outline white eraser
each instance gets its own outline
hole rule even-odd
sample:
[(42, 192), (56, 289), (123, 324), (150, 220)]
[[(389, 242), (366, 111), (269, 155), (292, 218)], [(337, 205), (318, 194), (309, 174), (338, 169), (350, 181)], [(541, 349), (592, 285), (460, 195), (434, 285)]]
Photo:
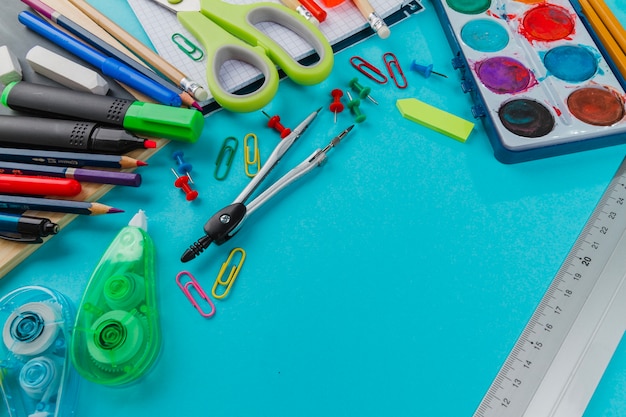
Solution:
[(109, 91), (109, 86), (106, 80), (96, 72), (64, 57), (40, 46), (35, 46), (26, 54), (26, 59), (34, 71), (55, 81), (62, 85), (74, 90), (90, 92), (94, 94), (104, 95)]
[(7, 48), (9, 47), (2, 45), (4, 46), (0, 46), (0, 83), (6, 85), (12, 82), (20, 81), (22, 78), (22, 70), (18, 60), (14, 54)]

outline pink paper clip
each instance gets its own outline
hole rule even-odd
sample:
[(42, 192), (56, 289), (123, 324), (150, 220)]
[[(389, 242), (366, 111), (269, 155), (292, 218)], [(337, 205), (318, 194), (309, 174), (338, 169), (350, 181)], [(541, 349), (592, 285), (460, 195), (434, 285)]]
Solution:
[(350, 58), (350, 62), (352, 66), (367, 77), (376, 82), (380, 84), (385, 84), (387, 81), (387, 77), (383, 74), (381, 70), (377, 68), (373, 65), (362, 58), (358, 56), (354, 56)]
[[(203, 317), (209, 318), (213, 316), (215, 312), (215, 307), (213, 303), (198, 283), (195, 278), (190, 272), (186, 271), (182, 271), (176, 275), (176, 282), (180, 288), (192, 304)], [(193, 287), (198, 294), (203, 299), (207, 302), (211, 309), (208, 313), (203, 310), (190, 291), (189, 287)], [(181, 277), (186, 276), (191, 280), (184, 283), (185, 284), (181, 283)]]
[[(385, 63), (387, 71), (397, 87), (401, 89), (406, 88), (408, 84), (406, 79), (400, 66), (399, 62), (394, 54), (390, 52), (386, 52), (388, 53), (383, 54), (383, 60)], [(396, 74), (396, 72), (400, 78), (401, 76), (402, 83), (399, 83)]]

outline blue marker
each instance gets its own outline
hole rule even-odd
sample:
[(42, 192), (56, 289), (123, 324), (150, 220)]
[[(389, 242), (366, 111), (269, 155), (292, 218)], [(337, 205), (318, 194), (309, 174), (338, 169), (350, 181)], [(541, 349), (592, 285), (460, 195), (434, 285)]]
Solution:
[(42, 243), (42, 238), (58, 232), (60, 227), (47, 218), (29, 216), (7, 213), (0, 213), (0, 238), (10, 240), (27, 243)]
[(27, 27), (40, 35), (99, 69), (106, 75), (146, 95), (163, 104), (178, 107), (182, 106), (182, 100), (178, 94), (146, 77), (118, 60), (107, 56), (75, 39), (27, 10), (19, 13), (18, 20)]

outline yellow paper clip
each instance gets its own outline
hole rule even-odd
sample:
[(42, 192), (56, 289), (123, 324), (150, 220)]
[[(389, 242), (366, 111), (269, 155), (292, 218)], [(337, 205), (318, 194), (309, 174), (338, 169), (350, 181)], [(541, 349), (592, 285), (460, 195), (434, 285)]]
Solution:
[[(225, 139), (219, 152), (215, 163), (216, 167), (214, 173), (214, 177), (218, 180), (224, 180), (227, 176), (231, 168), (234, 157), (236, 151), (238, 146), (238, 142), (236, 138), (230, 136)], [(219, 172), (223, 169), (222, 173)]]
[[(203, 317), (208, 318), (212, 317), (215, 312), (215, 307), (213, 303), (198, 283), (193, 275), (187, 271), (182, 271), (176, 275), (176, 281), (177, 284), (192, 304)], [(208, 313), (203, 310), (190, 291), (189, 287), (192, 287), (198, 294), (201, 298), (207, 302), (211, 309)], [(181, 281), (181, 279), (186, 276), (190, 280), (183, 284)]]
[[(252, 133), (248, 133), (244, 138), (244, 166), (246, 175), (251, 178), (257, 174), (260, 169), (261, 164), (259, 147), (258, 146), (258, 140), (256, 135)], [(252, 152), (247, 140), (252, 139), (253, 141)], [(250, 172), (250, 166), (256, 166), (256, 172)]]
[[(246, 256), (246, 254), (244, 250), (240, 248), (234, 248), (230, 253), (227, 259), (223, 264), (215, 281), (212, 290), (212, 295), (217, 299), (222, 299), (228, 294), (234, 282), (240, 271)], [(227, 269), (236, 253), (240, 253), (241, 257), (237, 265), (233, 264), (227, 278), (224, 281), (223, 277)], [(217, 294), (218, 285), (225, 287), (224, 291), (220, 294)]]
[[(386, 52), (388, 53), (383, 54), (383, 60), (386, 66), (387, 71), (397, 87), (404, 90), (408, 85), (407, 81), (400, 66), (399, 62), (394, 54), (390, 52)], [(398, 81), (396, 74), (400, 77), (401, 82)]]
[(202, 60), (204, 56), (204, 52), (187, 38), (183, 35), (179, 33), (174, 33), (171, 37), (172, 40), (178, 47), (181, 50), (194, 61), (198, 61)]

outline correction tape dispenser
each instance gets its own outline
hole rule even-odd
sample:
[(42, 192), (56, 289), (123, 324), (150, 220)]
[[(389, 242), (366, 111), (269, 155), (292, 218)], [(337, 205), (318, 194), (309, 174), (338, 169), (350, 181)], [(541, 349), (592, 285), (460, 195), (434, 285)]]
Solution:
[(69, 357), (69, 345), (74, 316), (72, 306), (64, 296), (57, 292), (48, 288), (37, 286), (27, 286), (15, 290), (0, 299), (0, 320), (3, 324), (0, 351), (0, 385), (10, 417), (64, 417), (73, 416), (79, 378), (71, 364)]
[(89, 381), (110, 386), (126, 385), (138, 379), (151, 367), (159, 353), (161, 340), (156, 303), (154, 263), (154, 246), (151, 238), (147, 233), (147, 223), (145, 214), (141, 209), (126, 226), (117, 235), (101, 258), (88, 283), (78, 310), (75, 323), (74, 335), (70, 350), (72, 360), (79, 374)]

